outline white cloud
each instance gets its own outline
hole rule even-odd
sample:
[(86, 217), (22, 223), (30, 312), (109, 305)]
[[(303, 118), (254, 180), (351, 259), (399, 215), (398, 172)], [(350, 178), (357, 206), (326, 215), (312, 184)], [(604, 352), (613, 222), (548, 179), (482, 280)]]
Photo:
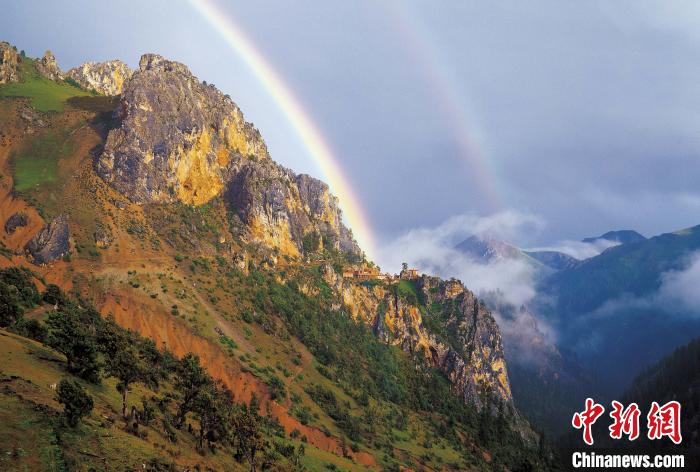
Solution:
[(678, 304), (687, 311), (700, 313), (700, 270), (700, 250), (689, 257), (686, 267), (682, 270), (670, 271), (664, 273), (661, 277), (661, 285), (658, 292), (658, 297), (662, 302)]
[(528, 249), (528, 251), (558, 251), (569, 255), (580, 260), (588, 259), (597, 255), (609, 248), (619, 245), (619, 242), (600, 239), (590, 243), (586, 243), (581, 241), (569, 240), (565, 240), (543, 247)]
[(489, 263), (480, 262), (455, 249), (455, 245), (474, 234), (508, 240), (516, 237), (524, 232), (538, 229), (543, 226), (543, 222), (538, 216), (512, 211), (506, 211), (486, 217), (480, 217), (468, 214), (452, 217), (435, 228), (418, 228), (410, 231), (380, 249), (380, 264), (385, 270), (396, 271), (403, 261), (416, 267), (422, 272), (448, 278), (454, 277), (459, 279), (471, 290), (478, 294), (482, 292), (497, 291), (504, 293), (507, 301), (517, 306), (527, 302), (535, 295), (534, 282), (534, 268), (525, 261), (509, 259), (497, 259)]

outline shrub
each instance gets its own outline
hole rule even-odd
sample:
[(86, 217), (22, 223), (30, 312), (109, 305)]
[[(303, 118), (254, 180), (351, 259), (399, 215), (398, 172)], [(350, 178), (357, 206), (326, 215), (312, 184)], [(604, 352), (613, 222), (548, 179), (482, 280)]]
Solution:
[(66, 303), (66, 299), (60, 288), (54, 284), (50, 284), (46, 286), (46, 289), (42, 295), (42, 300), (47, 303), (54, 305), (62, 305)]
[(303, 249), (305, 254), (311, 253), (317, 251), (320, 247), (321, 239), (318, 233), (314, 231), (305, 235), (302, 242)]
[(75, 381), (64, 379), (60, 381), (57, 391), (58, 396), (57, 401), (64, 406), (64, 417), (68, 425), (72, 427), (77, 426), (80, 420), (91, 412), (94, 404), (91, 396), (84, 390), (82, 386)]
[(12, 328), (16, 333), (28, 338), (36, 340), (43, 343), (46, 339), (48, 332), (47, 328), (42, 323), (35, 319), (26, 319), (22, 318)]
[(0, 281), (10, 286), (14, 286), (17, 290), (20, 303), (26, 308), (34, 306), (40, 299), (38, 291), (32, 280), (32, 272), (25, 268), (10, 267), (6, 269), (0, 270)]
[(7, 327), (17, 322), (23, 316), (23, 310), (20, 304), (20, 298), (16, 287), (0, 282), (0, 327)]
[(280, 378), (273, 374), (271, 374), (267, 382), (270, 391), (270, 395), (272, 400), (277, 400), (285, 398), (287, 394), (284, 383)]

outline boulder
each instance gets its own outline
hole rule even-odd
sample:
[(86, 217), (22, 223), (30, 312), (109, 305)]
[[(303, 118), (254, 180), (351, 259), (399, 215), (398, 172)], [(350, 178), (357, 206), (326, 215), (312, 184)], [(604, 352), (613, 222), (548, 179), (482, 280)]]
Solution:
[(70, 231), (68, 223), (68, 217), (65, 215), (60, 215), (52, 220), (49, 224), (43, 227), (27, 244), (25, 248), (35, 264), (40, 265), (47, 264), (57, 259), (62, 257), (70, 251)]
[(20, 227), (24, 227), (28, 225), (28, 216), (23, 212), (17, 212), (10, 216), (5, 223), (4, 228), (6, 233), (10, 234), (14, 233), (16, 229)]

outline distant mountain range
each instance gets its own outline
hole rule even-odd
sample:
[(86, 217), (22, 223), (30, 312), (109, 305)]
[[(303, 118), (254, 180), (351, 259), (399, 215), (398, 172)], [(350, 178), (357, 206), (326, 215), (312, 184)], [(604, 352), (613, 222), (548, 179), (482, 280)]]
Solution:
[[(509, 358), (514, 393), (519, 406), (541, 426), (555, 432), (565, 430), (570, 418), (554, 418), (548, 412), (573, 410), (579, 400), (575, 394), (564, 394), (578, 391), (582, 395), (599, 395), (603, 398), (620, 394), (643, 369), (700, 334), (700, 317), (692, 316), (693, 307), (681, 307), (658, 295), (667, 276), (687, 269), (692, 254), (700, 249), (700, 226), (646, 238), (634, 230), (611, 231), (598, 237), (586, 238), (581, 242), (593, 244), (603, 240), (617, 243), (595, 256), (581, 261), (558, 251), (524, 251), (508, 243), (485, 238), (478, 242), (472, 237), (456, 247), (471, 254), (481, 253), (485, 262), (496, 257), (535, 261), (548, 269), (537, 281), (537, 296), (526, 308), (555, 329), (557, 334), (556, 356), (550, 356), (546, 366), (529, 366), (515, 358)], [(509, 345), (520, 342), (504, 331), (506, 353), (509, 357)], [(522, 401), (528, 399), (545, 398), (549, 404), (546, 410), (535, 401)], [(556, 387), (551, 383), (558, 377), (569, 379)], [(564, 402), (560, 409), (553, 408), (550, 402)]]

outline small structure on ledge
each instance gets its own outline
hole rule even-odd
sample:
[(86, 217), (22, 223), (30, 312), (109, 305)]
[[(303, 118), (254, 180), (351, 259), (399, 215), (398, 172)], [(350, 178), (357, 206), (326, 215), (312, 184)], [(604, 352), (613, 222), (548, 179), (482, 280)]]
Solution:
[(404, 262), (403, 264), (402, 262), (402, 269), (398, 277), (402, 280), (410, 280), (415, 279), (419, 277), (418, 270), (414, 268), (408, 268), (408, 264)]

